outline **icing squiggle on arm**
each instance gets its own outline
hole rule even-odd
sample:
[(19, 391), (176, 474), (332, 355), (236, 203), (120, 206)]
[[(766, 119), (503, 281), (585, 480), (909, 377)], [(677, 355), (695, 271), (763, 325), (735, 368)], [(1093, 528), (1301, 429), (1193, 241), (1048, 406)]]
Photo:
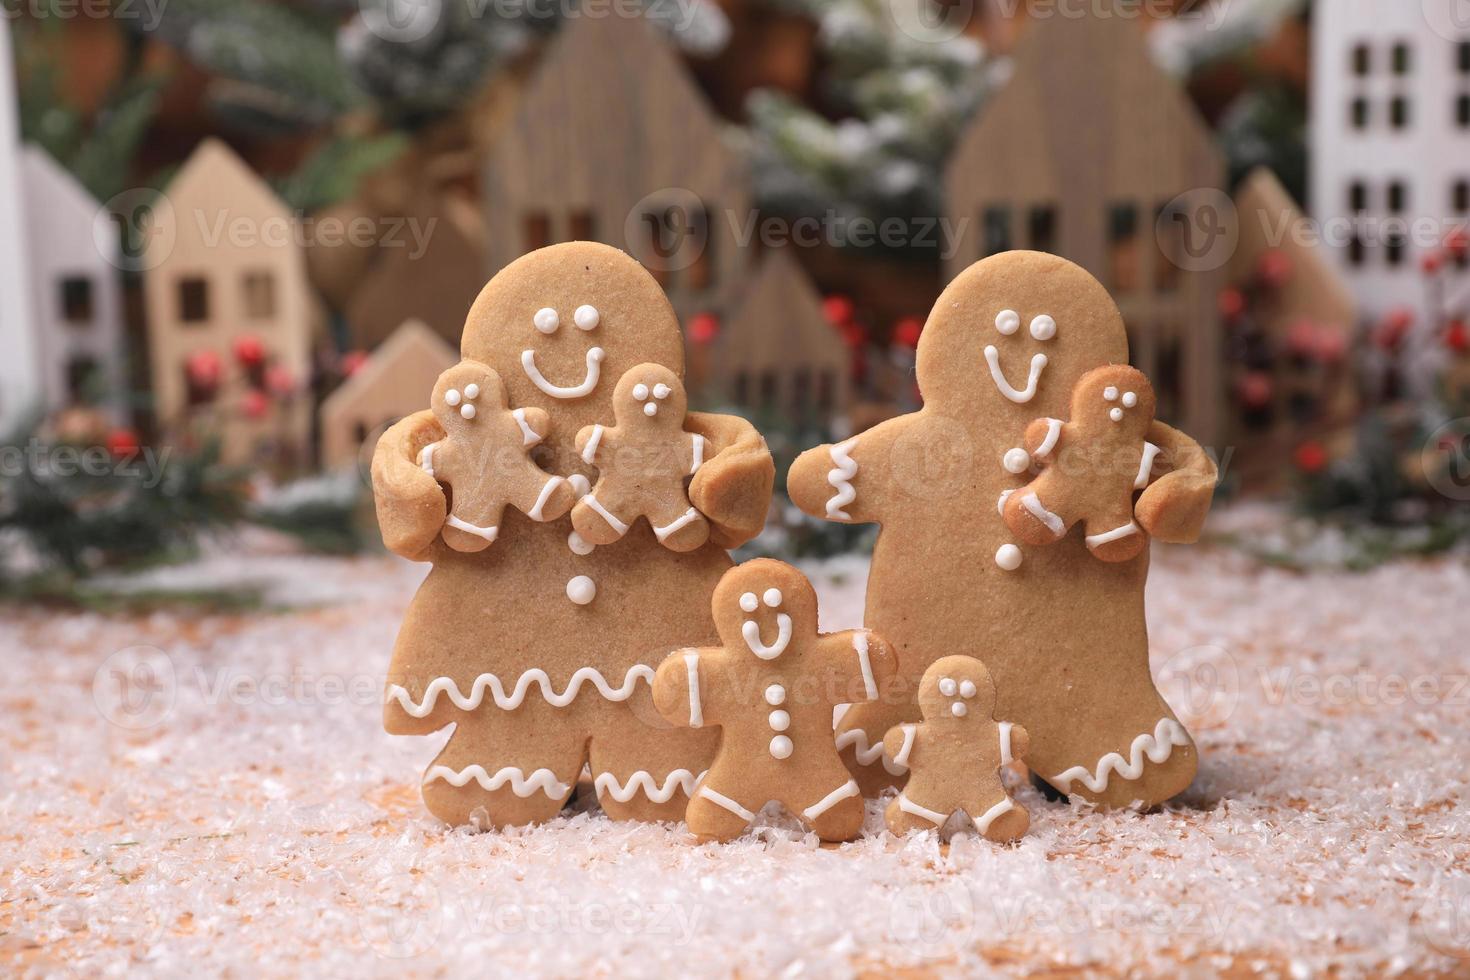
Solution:
[(858, 443), (858, 437), (854, 436), (850, 439), (832, 446), (830, 452), (833, 468), (828, 472), (827, 481), (838, 492), (826, 502), (826, 515), (830, 519), (852, 520), (851, 515), (843, 509), (855, 500), (856, 492), (851, 482), (858, 472), (859, 464), (851, 458), (850, 453)]
[(1048, 428), (1047, 433), (1042, 442), (1032, 455), (1036, 458), (1041, 458), (1049, 455), (1056, 446), (1061, 433), (1063, 424), (1060, 420), (1053, 418), (1046, 418)]
[(542, 436), (529, 425), (525, 417), (525, 410), (518, 408), (513, 411), (513, 416), (518, 424), (523, 436), (523, 445), (528, 446), (538, 443), (542, 440)]
[(697, 472), (703, 463), (706, 449), (706, 439), (702, 435), (696, 434), (691, 434), (692, 446), (692, 461), (690, 471), (691, 475)]
[(590, 465), (593, 464), (604, 430), (604, 426), (600, 424), (594, 424), (593, 430), (583, 451), (582, 456), (584, 462)]
[(900, 764), (895, 760), (890, 760), (884, 753), (883, 745), (881, 741), (875, 745), (870, 745), (865, 732), (861, 729), (854, 728), (840, 734), (835, 738), (835, 748), (840, 752), (853, 746), (855, 760), (859, 765), (870, 766), (881, 759), (884, 769), (892, 775), (902, 775), (908, 771), (906, 764)]
[(1060, 537), (1065, 532), (1065, 524), (1059, 516), (1046, 509), (1035, 492), (1022, 497), (1022, 505), (1028, 512), (1045, 526), (1056, 536)]
[(1007, 721), (998, 722), (1001, 763), (1002, 766), (1010, 765), (1013, 761), (1011, 735), (1013, 724)]
[(697, 728), (703, 726), (702, 704), (700, 690), (698, 663), (699, 658), (697, 653), (689, 652), (684, 655), (686, 667), (690, 709), (690, 726)]
[(854, 648), (857, 653), (867, 701), (875, 701), (878, 697), (878, 688), (872, 669), (869, 648), (869, 638), (865, 631), (854, 632), (853, 641)]

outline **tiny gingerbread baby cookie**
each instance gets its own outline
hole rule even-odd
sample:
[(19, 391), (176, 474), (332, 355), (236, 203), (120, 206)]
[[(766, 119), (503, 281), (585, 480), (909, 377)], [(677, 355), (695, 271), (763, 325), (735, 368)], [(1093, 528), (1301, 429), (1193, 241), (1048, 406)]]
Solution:
[(849, 841), (859, 835), (864, 815), (863, 796), (839, 756), (832, 734), (832, 715), (835, 705), (876, 699), (880, 685), (893, 674), (895, 659), (888, 642), (865, 630), (819, 635), (816, 594), (807, 579), (794, 567), (769, 559), (756, 559), (729, 570), (716, 588), (712, 602), (714, 621), (724, 647), (674, 651), (659, 667), (654, 684), (655, 705), (670, 722), (695, 728), (720, 727), (722, 737), (716, 757), (688, 805), (686, 818), (690, 831), (700, 839), (724, 841), (739, 836), (767, 802), (779, 801), (825, 841)]
[(592, 545), (609, 545), (621, 539), (637, 519), (646, 516), (658, 541), (674, 552), (687, 552), (701, 547), (709, 538), (709, 523), (691, 503), (684, 482), (698, 470), (705, 457), (705, 439), (684, 429), (688, 398), (678, 375), (661, 365), (648, 363), (635, 366), (620, 378), (613, 395), (614, 426), (590, 425), (579, 431), (575, 445), (586, 463), (598, 467), (598, 483), (572, 509), (572, 520), (578, 534)]
[(982, 837), (1001, 843), (1017, 840), (1029, 827), (1028, 811), (1011, 800), (1000, 779), (999, 768), (1024, 757), (1030, 741), (1024, 728), (992, 719), (996, 693), (990, 674), (982, 662), (968, 656), (954, 655), (939, 659), (923, 674), (917, 699), (924, 721), (896, 726), (887, 733), (884, 744), (887, 755), (910, 770), (906, 787), (889, 805), (884, 816), (889, 830), (898, 836), (916, 830), (933, 830), (943, 825), (960, 809), (970, 816)]
[(1071, 396), (1070, 421), (1047, 418), (1034, 420), (1025, 430), (1025, 447), (1008, 451), (1006, 465), (1021, 468), (1033, 461), (1044, 470), (1032, 483), (1002, 496), (1002, 515), (1007, 526), (1024, 545), (1043, 546), (1059, 541), (1078, 522), (1084, 523), (1086, 548), (1097, 558), (1110, 562), (1128, 561), (1140, 554), (1148, 540), (1134, 518), (1134, 492), (1147, 487), (1159, 448), (1146, 440), (1154, 421), (1155, 395), (1143, 373), (1126, 365), (1109, 365), (1088, 372), (1077, 381)]
[(539, 523), (564, 517), (574, 500), (574, 490), (564, 478), (546, 473), (530, 458), (530, 450), (545, 438), (550, 426), (548, 413), (536, 408), (508, 410), (503, 384), (497, 372), (478, 362), (465, 360), (442, 373), (432, 394), (432, 411), (447, 435), (443, 440), (424, 446), (419, 457), (420, 466), (439, 482), (450, 486), (454, 500), (442, 531), (443, 540), (457, 551), (470, 553), (483, 550), (496, 539), (503, 510), (509, 504)]

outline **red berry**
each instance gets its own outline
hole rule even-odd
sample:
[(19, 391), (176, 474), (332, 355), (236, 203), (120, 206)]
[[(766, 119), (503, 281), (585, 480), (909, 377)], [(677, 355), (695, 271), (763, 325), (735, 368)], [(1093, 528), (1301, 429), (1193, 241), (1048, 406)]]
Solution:
[(1293, 322), (1288, 329), (1287, 340), (1287, 347), (1293, 355), (1311, 358), (1317, 353), (1318, 333), (1316, 325), (1310, 319), (1302, 318)]
[(855, 314), (855, 308), (853, 302), (845, 296), (835, 294), (823, 300), (823, 312), (830, 324), (841, 326), (851, 323)]
[(1374, 342), (1383, 350), (1391, 350), (1399, 346), (1405, 338), (1414, 321), (1414, 313), (1403, 307), (1390, 313), (1382, 320), (1374, 334)]
[(1464, 320), (1457, 320), (1452, 322), (1446, 327), (1444, 338), (1445, 345), (1456, 353), (1463, 353), (1470, 348), (1470, 327)]
[(1421, 261), (1421, 268), (1426, 275), (1433, 275), (1439, 272), (1443, 267), (1445, 259), (1445, 255), (1440, 252), (1430, 252), (1425, 254)]
[(259, 365), (264, 360), (265, 354), (264, 345), (258, 337), (246, 334), (239, 337), (234, 341), (233, 348), (234, 355), (241, 364), (247, 367), (253, 367)]
[(265, 392), (257, 389), (251, 389), (244, 394), (241, 403), (241, 411), (249, 419), (258, 420), (262, 418), (268, 413), (270, 406), (270, 401)]
[(1232, 287), (1221, 291), (1218, 298), (1220, 312), (1227, 320), (1233, 320), (1240, 316), (1245, 310), (1245, 298), (1243, 293), (1238, 289)]
[(1293, 270), (1292, 261), (1286, 253), (1278, 249), (1271, 249), (1264, 253), (1259, 260), (1258, 273), (1263, 282), (1272, 287), (1278, 287), (1286, 282), (1290, 277)]
[(1323, 326), (1317, 331), (1316, 342), (1316, 355), (1322, 361), (1328, 363), (1337, 363), (1347, 354), (1347, 338), (1344, 331), (1338, 327)]
[(1454, 256), (1463, 256), (1470, 248), (1470, 229), (1461, 226), (1451, 231), (1447, 236), (1444, 242), (1445, 248)]
[(221, 362), (219, 356), (213, 351), (204, 350), (193, 353), (186, 360), (186, 371), (191, 383), (199, 387), (212, 387), (219, 382), (221, 373)]
[(369, 355), (363, 350), (352, 350), (342, 354), (339, 360), (339, 370), (343, 377), (350, 377), (356, 374), (366, 363)]
[(711, 313), (705, 312), (694, 315), (689, 322), (688, 333), (690, 341), (696, 344), (705, 345), (713, 343), (718, 337), (722, 328), (718, 317)]
[(278, 396), (287, 396), (293, 393), (296, 389), (295, 377), (290, 370), (281, 366), (273, 366), (266, 371), (265, 378), (265, 385), (269, 392)]
[(105, 445), (108, 452), (115, 457), (124, 458), (134, 454), (140, 449), (140, 441), (138, 435), (134, 430), (127, 428), (118, 428), (109, 432), (106, 438)]
[(1237, 382), (1237, 394), (1241, 402), (1249, 408), (1260, 408), (1269, 404), (1272, 398), (1273, 384), (1270, 376), (1263, 372), (1251, 372), (1242, 376)]
[(917, 346), (924, 326), (923, 321), (917, 317), (905, 317), (898, 321), (893, 330), (893, 338), (895, 343), (911, 349)]
[(1312, 440), (1301, 444), (1296, 448), (1293, 455), (1294, 463), (1301, 472), (1309, 475), (1318, 473), (1325, 469), (1329, 462), (1327, 450), (1319, 443)]

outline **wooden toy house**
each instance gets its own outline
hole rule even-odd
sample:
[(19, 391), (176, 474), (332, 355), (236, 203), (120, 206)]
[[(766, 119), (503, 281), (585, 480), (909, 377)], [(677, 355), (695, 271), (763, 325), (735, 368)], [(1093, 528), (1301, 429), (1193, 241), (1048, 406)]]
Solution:
[(126, 403), (126, 377), (119, 278), (120, 266), (115, 229), (100, 212), (100, 204), (58, 163), (41, 148), (30, 146), (22, 150), (21, 169), (33, 321), (37, 332), (38, 359), (47, 412), (54, 412), (77, 404), (103, 408), (114, 422), (122, 420)]
[[(5, 353), (0, 359), (0, 439), (15, 435), (39, 407), (43, 394), (37, 369), (39, 362), (36, 333), (29, 308), (30, 285), (25, 269), (30, 250), (25, 242), (21, 209), (8, 204), (0, 209), (0, 349)], [(19, 143), (9, 19), (0, 15), (0, 201), (20, 202)]]
[(310, 367), (313, 309), (305, 274), (300, 232), (294, 214), (248, 166), (222, 142), (210, 138), (199, 146), (169, 185), (155, 213), (156, 224), (142, 254), (154, 414), (165, 431), (220, 438), (223, 459), (230, 462), (300, 462), (309, 435), (310, 409), (305, 389)]
[(324, 400), (319, 411), (322, 466), (327, 469), (344, 469), (368, 461), (363, 459), (364, 445), (370, 448), (389, 425), (429, 404), (431, 394), (439, 375), (459, 361), (458, 351), (424, 323), (414, 320), (403, 323), (355, 372)]
[(1085, 14), (1032, 19), (1017, 45), (1011, 81), (991, 99), (958, 142), (945, 174), (946, 212), (959, 234), (959, 249), (947, 259), (947, 279), (986, 255), (1011, 249), (1032, 249), (1059, 254), (1087, 268), (1109, 288), (1126, 319), (1133, 362), (1150, 376), (1159, 394), (1160, 416), (1210, 443), (1218, 436), (1223, 392), (1217, 298), (1223, 280), (1225, 256), (1193, 262), (1187, 253), (1196, 217), (1190, 207), (1206, 192), (1223, 187), (1225, 166), (1211, 133), (1181, 88), (1154, 64), (1140, 26), (1135, 19)]
[(656, 274), (682, 318), (707, 310), (719, 311), (744, 276), (748, 249), (736, 247), (751, 212), (745, 163), (723, 141), (721, 126), (671, 45), (642, 17), (571, 17), (551, 43), (509, 119), (499, 126), (483, 171), (482, 199), (486, 228), (486, 269), (492, 273), (528, 251), (567, 240), (596, 240), (625, 249)]

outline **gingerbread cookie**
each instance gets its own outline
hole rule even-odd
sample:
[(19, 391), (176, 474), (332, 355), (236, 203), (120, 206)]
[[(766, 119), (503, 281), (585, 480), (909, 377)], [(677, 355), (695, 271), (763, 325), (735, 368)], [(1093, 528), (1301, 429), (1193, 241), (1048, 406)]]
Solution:
[[(642, 524), (609, 546), (595, 546), (576, 533), (568, 516), (539, 524), (513, 508), (505, 510), (494, 546), (472, 555), (451, 549), (439, 538), (447, 512), (446, 492), (417, 462), (423, 447), (446, 439), (445, 428), (433, 411), (421, 411), (392, 426), (378, 442), (372, 469), (379, 525), (386, 545), (397, 554), (433, 565), (409, 606), (395, 645), (386, 688), (385, 727), (393, 734), (418, 735), (455, 728), (426, 773), (421, 792), (430, 811), (451, 824), (502, 826), (550, 819), (559, 813), (584, 770), (591, 769), (591, 791), (612, 818), (679, 820), (696, 781), (714, 755), (715, 732), (670, 728), (652, 704), (653, 669), (675, 647), (718, 639), (710, 613), (710, 594), (732, 563), (727, 551), (760, 533), (768, 510), (775, 471), (763, 439), (746, 421), (692, 412), (684, 425), (706, 439), (705, 460), (689, 486), (690, 501), (710, 522), (709, 542), (685, 554), (671, 552)], [(574, 449), (578, 430), (613, 416), (613, 380), (637, 364), (659, 363), (679, 377), (683, 370), (683, 338), (676, 315), (654, 278), (624, 252), (595, 243), (569, 243), (531, 252), (499, 272), (478, 296), (465, 323), (461, 355), (498, 373), (510, 404), (523, 408), (543, 442), (547, 469), (585, 495), (595, 472)]]
[(442, 532), (445, 542), (459, 552), (477, 552), (489, 546), (497, 538), (502, 512), (510, 504), (537, 522), (554, 520), (566, 514), (573, 503), (573, 489), (563, 477), (549, 475), (531, 460), (530, 449), (541, 442), (549, 428), (548, 414), (539, 409), (507, 409), (501, 378), (486, 365), (466, 360), (440, 374), (431, 397), (432, 410), (446, 437), (422, 448), (418, 462), (429, 475), (451, 488), (453, 501)]
[[(822, 446), (799, 456), (788, 477), (788, 493), (801, 510), (832, 521), (880, 523), (867, 590), (865, 625), (888, 638), (899, 654), (899, 675), (877, 704), (857, 704), (842, 718), (836, 738), (867, 792), (902, 780), (906, 768), (884, 755), (881, 739), (896, 724), (920, 720), (915, 695), (927, 667), (957, 649), (982, 650), (997, 687), (997, 716), (1025, 726), (1031, 737), (1028, 766), (1062, 792), (1074, 792), (1100, 805), (1157, 804), (1186, 788), (1198, 766), (1193, 742), (1155, 688), (1150, 672), (1143, 604), (1148, 561), (1146, 549), (1130, 561), (1098, 562), (1078, 534), (1044, 548), (1019, 543), (1000, 515), (999, 497), (1031, 482), (1026, 468), (1006, 464), (1032, 419), (1066, 415), (1077, 382), (1094, 368), (1128, 363), (1127, 337), (1121, 315), (1104, 288), (1082, 268), (1053, 255), (1014, 251), (987, 258), (963, 271), (939, 296), (920, 338), (916, 368), (924, 409), (883, 423), (837, 446)], [(1159, 541), (1188, 542), (1197, 539), (1213, 493), (1217, 468), (1195, 441), (1155, 420), (1146, 438), (1160, 449), (1133, 511), (1140, 528)]]
[(1078, 381), (1072, 395), (1070, 421), (1036, 419), (1026, 430), (1024, 448), (1010, 450), (1004, 458), (1007, 469), (1023, 473), (1031, 464), (1042, 468), (1042, 474), (1021, 489), (1002, 494), (1001, 511), (1006, 524), (1022, 543), (1041, 547), (1059, 540), (1079, 521), (1084, 525), (1084, 542), (1093, 555), (1107, 562), (1132, 560), (1146, 545), (1146, 538), (1133, 515), (1134, 492), (1147, 486), (1159, 448), (1145, 438), (1154, 420), (1155, 396), (1144, 374), (1127, 365), (1112, 365), (1089, 372)]
[(979, 834), (1001, 844), (1020, 838), (1029, 826), (1029, 813), (1010, 798), (1000, 778), (998, 769), (1024, 757), (1030, 743), (1025, 728), (992, 719), (996, 694), (990, 674), (981, 661), (962, 655), (954, 655), (938, 659), (923, 675), (917, 699), (924, 721), (895, 726), (884, 739), (885, 753), (910, 771), (906, 787), (888, 806), (884, 815), (890, 832), (900, 835), (916, 830), (932, 830), (944, 825), (955, 812), (963, 810), (973, 821)]
[(614, 425), (590, 425), (577, 434), (576, 446), (584, 462), (598, 468), (598, 481), (572, 510), (572, 523), (584, 540), (594, 545), (609, 545), (622, 538), (639, 518), (646, 518), (659, 542), (673, 551), (684, 552), (700, 547), (709, 537), (709, 524), (688, 499), (684, 481), (697, 473), (705, 457), (705, 438), (684, 430), (687, 401), (684, 386), (676, 374), (660, 364), (640, 364), (624, 374), (615, 388), (613, 399)]
[(676, 651), (660, 666), (654, 684), (655, 705), (670, 722), (699, 730), (720, 728), (720, 749), (688, 808), (686, 819), (691, 832), (702, 839), (728, 840), (741, 834), (767, 802), (779, 801), (825, 841), (853, 840), (861, 830), (864, 808), (860, 789), (845, 768), (833, 743), (831, 722), (834, 705), (877, 698), (880, 682), (892, 673), (894, 660), (888, 643), (863, 629), (819, 636), (816, 594), (807, 579), (793, 567), (770, 559), (756, 559), (729, 571), (715, 590), (711, 606), (722, 646)]

